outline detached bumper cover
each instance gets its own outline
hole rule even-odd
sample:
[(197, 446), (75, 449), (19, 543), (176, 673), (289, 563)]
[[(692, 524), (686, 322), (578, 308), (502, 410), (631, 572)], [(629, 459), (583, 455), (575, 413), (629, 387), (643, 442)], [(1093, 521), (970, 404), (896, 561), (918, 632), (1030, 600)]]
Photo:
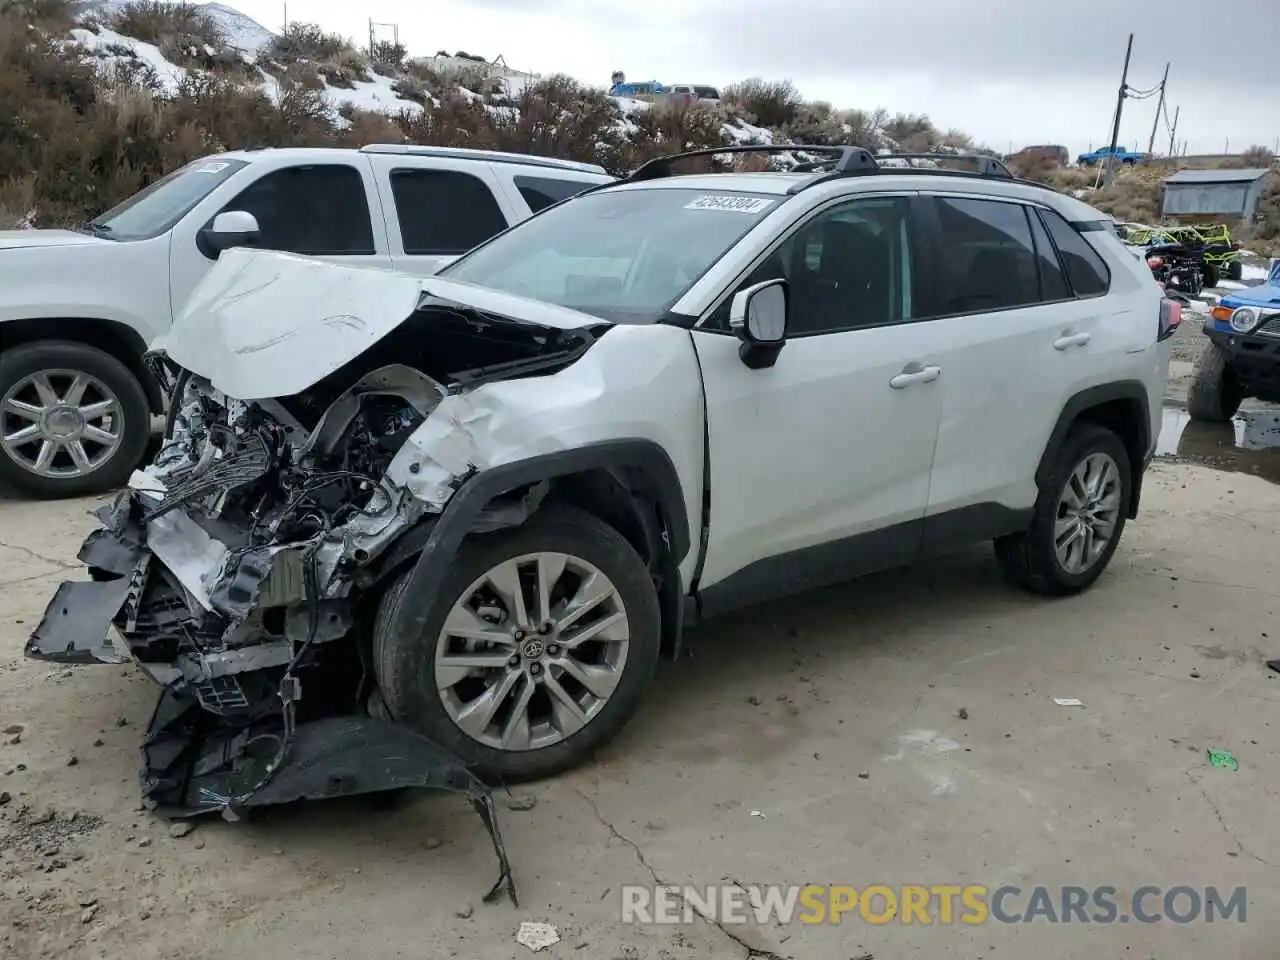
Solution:
[(127, 493), (96, 514), (105, 526), (87, 536), (78, 555), (93, 579), (61, 584), (25, 647), (28, 658), (59, 663), (121, 663), (131, 658), (163, 687), (142, 746), (141, 788), (144, 806), (164, 816), (177, 819), (218, 812), (234, 820), (240, 811), (261, 806), (418, 787), (464, 795), (485, 824), (497, 855), (500, 874), (485, 901), (505, 895), (518, 902), (490, 791), (460, 760), (426, 738), (392, 722), (358, 714), (318, 715), (313, 711), (297, 723), (281, 698), (280, 675), (292, 658), (292, 643), (280, 641), (206, 652), (199, 643), (175, 653), (171, 637), (189, 633), (191, 615), (207, 615), (172, 590), (158, 604), (142, 602), (148, 578), (162, 574), (177, 577), (147, 546), (146, 532)]

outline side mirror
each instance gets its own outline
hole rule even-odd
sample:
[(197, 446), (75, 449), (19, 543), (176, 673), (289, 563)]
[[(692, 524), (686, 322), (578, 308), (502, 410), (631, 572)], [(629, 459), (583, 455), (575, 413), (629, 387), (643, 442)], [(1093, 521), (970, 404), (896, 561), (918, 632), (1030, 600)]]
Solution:
[(758, 283), (735, 294), (730, 305), (730, 330), (742, 341), (739, 352), (741, 360), (751, 369), (759, 369), (772, 366), (785, 341), (789, 309), (789, 286), (787, 280), (779, 278)]
[(197, 242), (202, 253), (214, 260), (225, 250), (241, 246), (251, 246), (260, 240), (260, 228), (256, 217), (249, 212), (232, 210), (217, 214), (210, 224), (198, 233)]

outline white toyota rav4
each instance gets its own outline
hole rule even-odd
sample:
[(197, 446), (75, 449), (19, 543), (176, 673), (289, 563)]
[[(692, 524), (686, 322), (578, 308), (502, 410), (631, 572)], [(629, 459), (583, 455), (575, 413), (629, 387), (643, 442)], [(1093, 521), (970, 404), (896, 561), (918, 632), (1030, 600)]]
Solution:
[[(974, 157), (977, 171), (891, 168), (850, 147), (803, 172), (675, 176), (671, 157), (543, 211), (426, 279), (243, 249), (228, 252), (200, 286), (153, 358), (175, 392), (165, 447), (137, 474), (80, 552), (94, 579), (62, 585), (27, 647), (31, 657), (73, 662), (132, 658), (165, 688), (147, 739), (144, 793), (149, 804), (189, 811), (379, 787), (381, 774), (327, 773), (316, 752), (333, 748), (335, 715), (368, 756), (377, 738), (412, 729), (487, 778), (539, 778), (583, 761), (633, 715), (663, 649), (674, 650), (690, 621), (986, 539), (1013, 580), (1042, 595), (1082, 591), (1103, 572), (1136, 511), (1159, 420), (1171, 333), (1181, 317), (1093, 208), (1045, 188), (1016, 181), (996, 162)], [(287, 790), (270, 788), (298, 756)]]

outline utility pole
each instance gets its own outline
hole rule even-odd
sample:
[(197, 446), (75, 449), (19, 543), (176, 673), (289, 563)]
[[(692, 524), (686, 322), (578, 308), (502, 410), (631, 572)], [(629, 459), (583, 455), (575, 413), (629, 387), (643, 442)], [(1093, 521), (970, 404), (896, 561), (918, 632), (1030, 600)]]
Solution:
[(1119, 135), (1123, 105), (1127, 92), (1127, 75), (1130, 63), (1134, 36), (1131, 32), (1128, 41), (1121, 81), (1119, 88), (1113, 128), (1110, 144), (1110, 153), (1107, 159), (1104, 182), (1109, 184), (1113, 178), (1116, 165), (1114, 156), (1117, 146)]
[(1148, 157), (1152, 155), (1154, 148), (1155, 139), (1159, 121), (1161, 117), (1165, 101), (1165, 94), (1170, 64), (1166, 63), (1164, 74), (1160, 86), (1160, 93), (1147, 151)]
[(1175, 156), (1175, 141), (1176, 133), (1180, 111), (1180, 106), (1175, 108), (1175, 114), (1170, 133), (1170, 139), (1169, 154), (1171, 158)]

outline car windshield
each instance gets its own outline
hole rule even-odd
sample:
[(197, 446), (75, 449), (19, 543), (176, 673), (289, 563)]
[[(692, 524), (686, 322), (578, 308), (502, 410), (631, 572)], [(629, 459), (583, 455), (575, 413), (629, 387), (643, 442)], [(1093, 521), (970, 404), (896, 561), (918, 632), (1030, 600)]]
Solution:
[(777, 196), (669, 188), (609, 190), (580, 196), (552, 208), (505, 232), (443, 270), (441, 276), (582, 311), (614, 322), (649, 323), (659, 320), (689, 287), (782, 200)]
[(85, 225), (84, 230), (115, 240), (136, 240), (147, 239), (165, 233), (219, 185), (247, 165), (246, 161), (229, 159), (204, 159), (186, 165), (168, 174)]

